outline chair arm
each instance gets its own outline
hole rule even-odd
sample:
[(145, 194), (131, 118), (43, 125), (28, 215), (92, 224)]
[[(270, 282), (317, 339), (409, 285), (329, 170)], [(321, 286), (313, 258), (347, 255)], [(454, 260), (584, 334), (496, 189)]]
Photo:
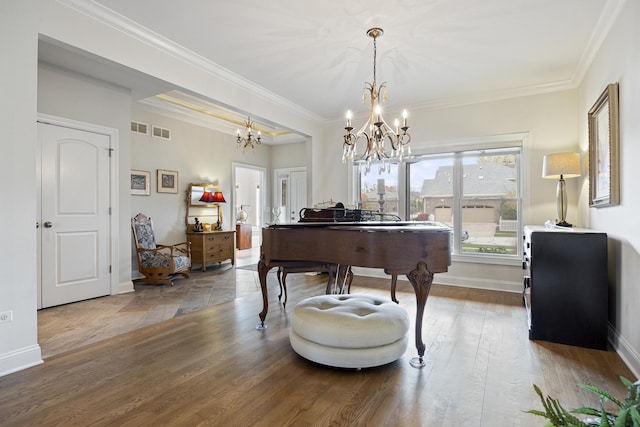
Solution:
[[(147, 252), (152, 253), (156, 253), (162, 256), (168, 257), (171, 256), (173, 251), (171, 247), (166, 246), (162, 245), (156, 245), (156, 249), (137, 248), (138, 253), (145, 253)], [(168, 254), (167, 252), (168, 249)]]
[[(167, 249), (171, 249), (171, 253), (172, 257), (173, 255), (174, 250), (178, 252), (190, 255), (190, 242), (186, 241), (188, 242), (181, 242), (176, 244), (170, 245), (166, 245), (156, 244), (157, 249), (158, 248)], [(183, 248), (179, 246), (184, 246), (184, 248)]]

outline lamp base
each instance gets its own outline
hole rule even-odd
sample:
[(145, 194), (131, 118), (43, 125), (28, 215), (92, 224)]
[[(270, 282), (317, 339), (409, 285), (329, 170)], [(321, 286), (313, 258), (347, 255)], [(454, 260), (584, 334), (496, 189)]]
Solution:
[(568, 227), (573, 227), (573, 225), (563, 220), (563, 221), (556, 222), (555, 226)]

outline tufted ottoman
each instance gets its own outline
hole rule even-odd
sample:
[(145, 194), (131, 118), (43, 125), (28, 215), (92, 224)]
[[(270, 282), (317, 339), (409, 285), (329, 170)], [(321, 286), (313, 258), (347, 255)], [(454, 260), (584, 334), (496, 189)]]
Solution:
[(396, 360), (404, 353), (407, 347), (407, 332), (409, 328), (409, 320), (406, 310), (395, 303), (378, 297), (363, 295), (349, 295), (326, 295), (316, 296), (302, 300), (294, 308), (291, 319), (290, 340), (292, 348), (301, 356), (312, 361), (329, 366), (347, 368), (363, 368), (383, 365)]

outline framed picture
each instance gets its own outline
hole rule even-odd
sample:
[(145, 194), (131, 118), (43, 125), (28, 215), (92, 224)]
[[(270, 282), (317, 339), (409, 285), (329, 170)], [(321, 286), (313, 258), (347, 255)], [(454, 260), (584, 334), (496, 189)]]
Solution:
[(619, 179), (619, 122), (618, 83), (613, 83), (608, 85), (588, 113), (589, 143), (589, 203), (591, 207), (601, 207), (618, 205), (620, 184)]
[(150, 195), (150, 171), (131, 170), (130, 175), (130, 195)]
[(157, 172), (157, 193), (178, 193), (178, 171), (173, 171), (158, 169)]

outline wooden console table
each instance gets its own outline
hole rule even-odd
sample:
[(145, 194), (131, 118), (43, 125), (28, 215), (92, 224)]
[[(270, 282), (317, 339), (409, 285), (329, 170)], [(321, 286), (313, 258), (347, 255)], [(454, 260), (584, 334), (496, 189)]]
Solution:
[(187, 233), (187, 238), (191, 245), (192, 264), (201, 264), (202, 271), (206, 271), (206, 263), (222, 262), (230, 258), (232, 265), (235, 265), (235, 241), (234, 237), (235, 231), (225, 231), (195, 232), (191, 231)]

